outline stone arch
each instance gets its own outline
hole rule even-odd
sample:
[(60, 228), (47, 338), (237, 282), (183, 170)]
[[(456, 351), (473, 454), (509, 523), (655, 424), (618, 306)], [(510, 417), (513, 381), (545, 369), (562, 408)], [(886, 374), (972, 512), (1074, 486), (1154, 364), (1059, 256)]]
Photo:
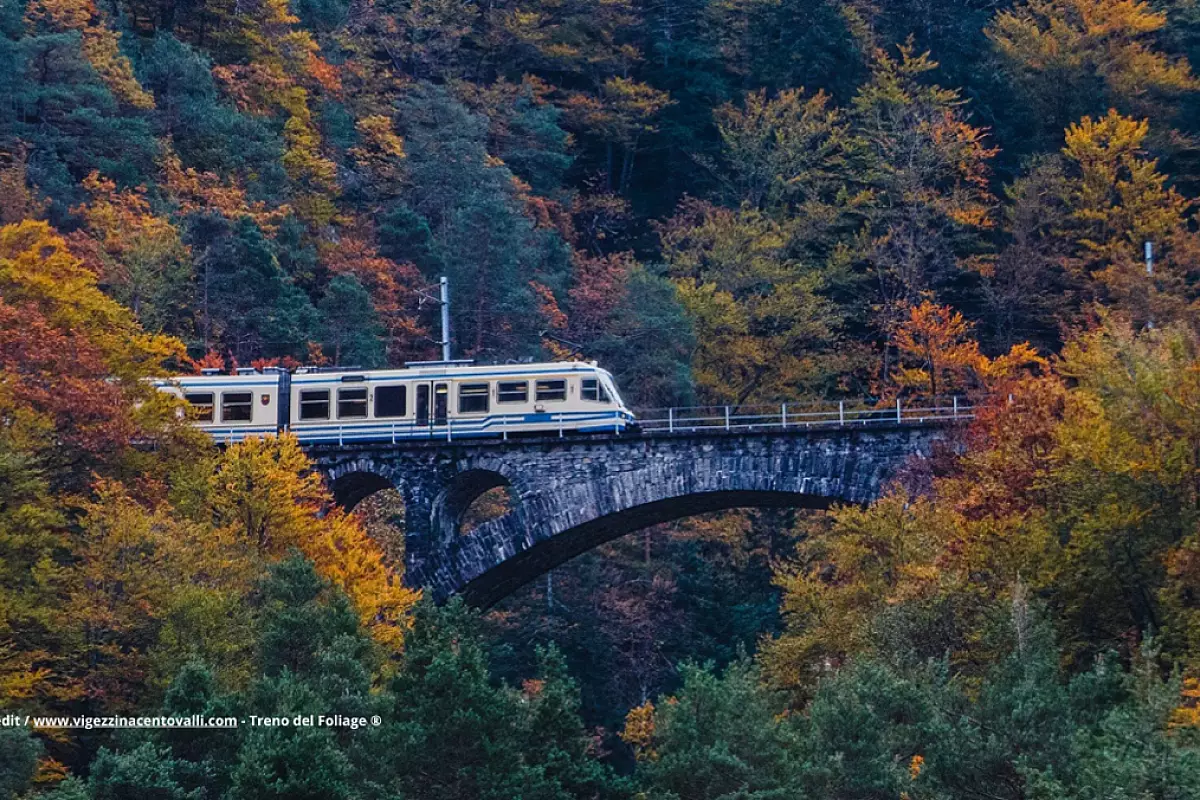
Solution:
[(459, 532), (463, 517), (474, 502), (487, 492), (496, 488), (509, 488), (512, 484), (509, 478), (497, 469), (492, 469), (481, 467), (472, 467), (455, 474), (434, 501), (433, 514), (433, 528), (445, 540), (453, 538)]
[(335, 476), (329, 476), (329, 484), (336, 503), (348, 512), (353, 510), (356, 505), (368, 496), (385, 489), (395, 488), (394, 482), (378, 472), (371, 470), (354, 470)]
[[(725, 490), (665, 498), (611, 513), (580, 524), (535, 543), (526, 549), (514, 553), (463, 585), (459, 590), (468, 604), (487, 609), (525, 584), (583, 553), (608, 542), (651, 526), (711, 512), (743, 508), (797, 508), (828, 509), (837, 498), (770, 490)], [(511, 522), (502, 517), (497, 523)]]
[[(874, 500), (895, 470), (910, 457), (926, 455), (946, 434), (939, 425), (923, 424), (873, 428), (801, 429), (766, 433), (712, 432), (652, 436), (440, 443), (430, 442), (399, 446), (363, 445), (314, 448), (314, 464), (326, 475), (341, 503), (350, 506), (388, 484), (402, 491), (405, 508), (405, 583), (428, 590), (438, 600), (463, 592), (476, 605), (491, 605), (515, 588), (589, 548), (646, 526), (700, 513), (740, 507), (827, 507), (836, 502), (859, 504)], [(506, 514), (459, 533), (461, 516), (477, 497), (496, 486), (507, 486), (516, 502)]]

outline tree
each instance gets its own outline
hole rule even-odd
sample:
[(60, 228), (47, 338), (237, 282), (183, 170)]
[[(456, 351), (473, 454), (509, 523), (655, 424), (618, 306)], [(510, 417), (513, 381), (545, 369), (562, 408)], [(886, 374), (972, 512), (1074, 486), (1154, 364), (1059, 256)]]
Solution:
[(73, 237), (73, 245), (91, 262), (110, 294), (132, 310), (144, 327), (155, 332), (165, 331), (183, 336), (191, 334), (188, 317), (188, 290), (192, 277), (191, 253), (182, 241), (179, 232), (169, 220), (153, 214), (144, 190), (118, 192), (115, 184), (93, 172), (83, 183), (92, 195), (92, 202), (74, 210), (87, 221), (87, 234)]
[(470, 356), (530, 356), (540, 353), (545, 322), (532, 281), (563, 292), (569, 271), (569, 249), (555, 228), (537, 224), (526, 215), (526, 208), (512, 173), (486, 151), (487, 121), (471, 113), (439, 87), (418, 84), (402, 100), (400, 116), (407, 147), (410, 181), (405, 204), (421, 218), (396, 219), (420, 240), (427, 225), (432, 259), (415, 250), (403, 255), (423, 268), (437, 263), (449, 278), (452, 289), (452, 324), (457, 347)]
[(1141, 0), (1031, 0), (1000, 12), (985, 32), (1002, 59), (1033, 102), (1032, 114), (1043, 137), (1051, 139), (1072, 121), (1114, 106), (1124, 113), (1166, 115), (1170, 100), (1198, 88), (1186, 59), (1172, 57), (1156, 47), (1155, 34), (1167, 26), (1167, 15)]
[(323, 350), (332, 357), (334, 365), (352, 365), (365, 368), (379, 367), (383, 362), (382, 331), (373, 308), (370, 296), (360, 282), (351, 275), (344, 274), (335, 276), (328, 286), (318, 308), (324, 319)]
[(958, 92), (923, 83), (923, 76), (938, 67), (928, 54), (917, 54), (911, 42), (900, 46), (898, 60), (881, 51), (875, 54), (871, 78), (855, 95), (852, 106), (856, 157), (864, 160), (859, 179), (871, 195), (861, 212), (866, 222), (866, 237), (855, 256), (863, 261), (877, 301), (873, 324), (887, 330), (924, 291), (946, 294), (962, 282), (961, 259), (979, 251), (979, 237), (992, 226), (989, 163), (996, 151), (985, 143), (986, 132), (966, 121)]
[(0, 798), (15, 798), (22, 794), (29, 788), (41, 749), (38, 744), (27, 731), (16, 727), (9, 727), (0, 732), (0, 773)]
[(726, 105), (716, 109), (717, 126), (723, 142), (732, 199), (737, 203), (747, 203), (753, 208), (766, 211), (829, 199), (829, 191), (837, 192), (845, 178), (849, 129), (843, 112), (832, 105), (830, 96), (821, 91), (807, 98), (802, 89), (782, 91), (778, 97), (769, 99), (764, 91), (747, 94), (742, 108)]
[[(763, 798), (800, 794), (802, 757), (795, 729), (783, 715), (777, 700), (759, 688), (757, 669), (747, 661), (733, 664), (718, 678), (710, 669), (692, 665), (684, 667), (683, 684), (678, 694), (632, 712), (622, 737), (639, 745), (638, 781), (656, 797)], [(648, 726), (636, 727), (647, 709), (651, 716)]]
[(276, 439), (251, 439), (229, 448), (208, 478), (193, 512), (213, 520), (216, 525), (272, 561), (285, 557), (294, 547), (314, 561), (319, 572), (351, 597), (364, 625), (382, 641), (397, 646), (404, 622), (417, 594), (401, 585), (398, 577), (385, 566), (378, 546), (368, 538), (357, 519), (340, 510), (330, 509), (332, 498), (293, 437), (286, 436)]
[(1048, 364), (1026, 343), (1013, 346), (1009, 353), (995, 359), (989, 359), (980, 352), (978, 343), (970, 337), (971, 327), (961, 314), (946, 306), (936, 306), (927, 300), (910, 308), (908, 316), (893, 333), (892, 344), (897, 348), (900, 365), (892, 377), (901, 388), (927, 392), (932, 399), (944, 394), (985, 387), (1010, 378), (1020, 370)]
[(200, 316), (198, 324), (202, 348), (206, 351), (216, 346), (229, 352), (241, 364), (262, 356), (304, 355), (316, 325), (316, 313), (308, 297), (283, 273), (271, 242), (256, 223), (247, 216), (230, 222), (211, 213), (189, 219), (187, 240), (196, 254), (197, 280), (195, 305)]
[(839, 320), (835, 308), (819, 293), (823, 284), (819, 273), (787, 257), (785, 236), (778, 225), (762, 213), (747, 210), (736, 212), (694, 202), (659, 230), (663, 248), (683, 307), (693, 319), (697, 347), (692, 356), (693, 373), (702, 397), (709, 402), (739, 405), (748, 402), (770, 402), (806, 391), (818, 391), (827, 378)]
[(106, 16), (91, 0), (37, 0), (29, 5), (25, 19), (32, 25), (59, 33), (79, 32), (82, 52), (105, 85), (122, 101), (137, 108), (149, 109), (154, 107), (154, 99), (138, 83), (129, 60), (119, 49), (120, 34), (108, 28)]

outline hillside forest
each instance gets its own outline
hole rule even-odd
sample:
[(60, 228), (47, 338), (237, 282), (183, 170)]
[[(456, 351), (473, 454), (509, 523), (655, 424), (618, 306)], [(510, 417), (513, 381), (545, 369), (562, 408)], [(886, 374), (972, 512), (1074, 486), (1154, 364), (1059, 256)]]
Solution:
[[(0, 0), (0, 715), (363, 716), (380, 720), (366, 728), (244, 727), (124, 731), (0, 726), (0, 800), (782, 800), (1181, 800), (1200, 797), (1200, 42), (1200, 2), (1181, 0)], [(912, 461), (876, 503), (821, 512), (749, 510), (690, 518), (625, 537), (563, 565), (484, 614), (453, 601), (440, 607), (403, 582), (403, 506), (387, 491), (345, 513), (287, 435), (216, 449), (146, 377), (242, 366), (389, 366), (437, 356), (437, 313), (420, 291), (448, 276), (455, 355), (484, 362), (593, 359), (612, 370), (632, 407), (971, 397), (979, 414), (931, 457)], [(482, 521), (517, 502), (497, 490), (470, 511)]]

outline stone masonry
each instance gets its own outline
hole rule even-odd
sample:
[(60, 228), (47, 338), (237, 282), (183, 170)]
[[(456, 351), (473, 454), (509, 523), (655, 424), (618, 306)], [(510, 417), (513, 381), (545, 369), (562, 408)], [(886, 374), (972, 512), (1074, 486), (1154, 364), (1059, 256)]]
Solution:
[[(377, 490), (393, 486), (402, 493), (406, 508), (406, 582), (427, 589), (439, 600), (460, 592), (474, 605), (489, 607), (520, 586), (590, 548), (647, 526), (700, 513), (739, 507), (826, 507), (835, 503), (866, 503), (877, 497), (893, 472), (910, 457), (928, 455), (934, 442), (947, 436), (945, 424), (910, 423), (879, 427), (781, 430), (755, 433), (713, 431), (690, 433), (420, 443), (313, 447), (308, 451), (343, 506), (350, 507)], [(475, 499), (497, 485), (507, 487), (512, 506), (507, 514), (460, 534), (461, 517)]]

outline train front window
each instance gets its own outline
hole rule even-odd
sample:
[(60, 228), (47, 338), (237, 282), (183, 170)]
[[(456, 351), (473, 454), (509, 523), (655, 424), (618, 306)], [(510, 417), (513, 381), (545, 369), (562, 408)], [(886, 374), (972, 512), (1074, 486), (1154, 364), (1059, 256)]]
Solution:
[(459, 386), (458, 395), (458, 413), (486, 413), (489, 409), (489, 384), (485, 383), (478, 384), (463, 384)]
[(601, 387), (603, 396), (606, 402), (615, 402), (615, 405), (622, 406), (623, 402), (615, 386), (610, 377), (606, 376), (602, 379)]
[(214, 393), (187, 393), (183, 395), (185, 400), (192, 408), (192, 413), (193, 419), (203, 422), (212, 422), (214, 418)]
[(252, 420), (252, 393), (246, 392), (227, 392), (222, 394), (222, 405), (221, 418), (222, 422), (248, 422)]
[(525, 403), (528, 399), (528, 381), (518, 381), (516, 382), (500, 382), (498, 385), (498, 402), (503, 403)]
[(329, 390), (308, 390), (300, 392), (300, 420), (325, 420), (329, 418), (330, 406), (330, 395)]
[(375, 418), (383, 418), (402, 417), (406, 415), (407, 386), (380, 386), (375, 391)]
[(555, 380), (540, 380), (536, 382), (535, 398), (539, 402), (560, 402), (566, 400), (566, 381), (561, 379)]
[(603, 384), (597, 379), (583, 379), (581, 387), (581, 396), (583, 400), (588, 401), (606, 403), (611, 403), (611, 397)]
[(338, 389), (337, 411), (339, 419), (367, 418), (367, 388), (354, 388), (352, 389)]

